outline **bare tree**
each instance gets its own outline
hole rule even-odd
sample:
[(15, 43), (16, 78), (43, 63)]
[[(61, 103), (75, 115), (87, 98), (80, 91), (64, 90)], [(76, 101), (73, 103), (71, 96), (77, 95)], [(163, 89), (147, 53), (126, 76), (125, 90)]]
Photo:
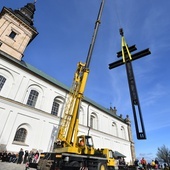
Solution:
[(167, 148), (164, 144), (163, 146), (159, 148), (158, 146), (158, 149), (157, 154), (156, 154), (159, 160), (162, 160), (163, 162), (168, 164), (169, 167), (170, 165), (170, 152), (169, 148)]

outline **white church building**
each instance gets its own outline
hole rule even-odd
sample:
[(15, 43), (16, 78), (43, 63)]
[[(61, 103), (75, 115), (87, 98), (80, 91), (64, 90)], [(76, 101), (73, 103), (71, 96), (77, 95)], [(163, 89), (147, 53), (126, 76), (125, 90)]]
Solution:
[[(29, 3), (18, 10), (14, 10), (4, 7), (0, 14), (0, 151), (6, 150), (12, 152), (18, 152), (22, 148), (26, 150), (51, 151), (57, 132), (60, 120), (63, 115), (63, 109), (67, 100), (69, 88), (60, 82), (37, 69), (24, 61), (23, 56), (24, 51), (28, 44), (35, 38), (38, 33), (34, 25), (33, 20), (35, 9), (35, 3)], [(114, 151), (117, 151), (126, 156), (125, 161), (131, 164), (135, 158), (135, 150), (134, 143), (132, 138), (131, 123), (128, 117), (124, 118), (120, 115), (117, 114), (116, 108), (107, 109), (93, 101), (85, 97), (82, 101), (80, 109), (79, 134), (90, 134), (93, 138), (95, 148), (110, 148)]]

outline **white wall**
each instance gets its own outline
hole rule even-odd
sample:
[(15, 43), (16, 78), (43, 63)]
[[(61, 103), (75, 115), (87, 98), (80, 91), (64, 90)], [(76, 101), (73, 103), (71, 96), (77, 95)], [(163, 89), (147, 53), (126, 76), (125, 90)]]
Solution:
[[(4, 86), (0, 92), (0, 145), (5, 145), (8, 151), (19, 151), (21, 147), (25, 150), (30, 150), (35, 149), (43, 151), (49, 151), (51, 147), (53, 140), (52, 132), (54, 127), (58, 127), (59, 122), (60, 118), (56, 116), (51, 115), (51, 110), (54, 98), (57, 97), (61, 100), (59, 114), (60, 117), (64, 106), (64, 102), (67, 95), (66, 91), (46, 81), (31, 73), (26, 70), (24, 70), (13, 64), (9, 63), (5, 59), (0, 58), (0, 75), (6, 76), (7, 81)], [(118, 119), (116, 117), (112, 116), (84, 100), (81, 104), (80, 115), (80, 119), (79, 134), (85, 134), (89, 133), (93, 137), (94, 143), (96, 148), (111, 148), (112, 150), (116, 150), (127, 156), (126, 160), (130, 162), (131, 158), (130, 143), (128, 136), (127, 125)], [(21, 144), (13, 142), (14, 138), (16, 132), (19, 127), (23, 127), (27, 129), (28, 133), (27, 138), (25, 144)], [(30, 90), (35, 88), (39, 93), (37, 102), (35, 108), (32, 108), (26, 105), (26, 104)], [(90, 123), (90, 115), (93, 114), (96, 116), (96, 120), (94, 129), (89, 129)], [(114, 128), (116, 128), (116, 133), (114, 132)], [(115, 127), (112, 126), (114, 121)]]

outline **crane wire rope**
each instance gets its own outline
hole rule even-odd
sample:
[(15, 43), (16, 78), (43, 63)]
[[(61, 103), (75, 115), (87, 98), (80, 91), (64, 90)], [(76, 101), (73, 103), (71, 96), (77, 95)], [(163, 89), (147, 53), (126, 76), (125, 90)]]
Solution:
[(121, 23), (120, 17), (120, 13), (118, 11), (118, 4), (117, 0), (115, 0), (113, 1), (114, 5), (113, 5), (115, 9), (115, 11), (114, 9), (115, 13), (118, 23), (119, 28), (122, 28)]

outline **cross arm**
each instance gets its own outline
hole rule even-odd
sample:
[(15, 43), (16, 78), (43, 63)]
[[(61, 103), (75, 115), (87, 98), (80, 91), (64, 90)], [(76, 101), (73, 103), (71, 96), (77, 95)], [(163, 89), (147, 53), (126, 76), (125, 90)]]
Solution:
[[(148, 47), (147, 49), (143, 50), (132, 55), (131, 54), (132, 60), (135, 60), (150, 54), (152, 53), (150, 51)], [(121, 59), (117, 61), (109, 64), (109, 69), (112, 69), (116, 67), (120, 66), (124, 64), (123, 59)], [(119, 51), (118, 53), (120, 53)]]

